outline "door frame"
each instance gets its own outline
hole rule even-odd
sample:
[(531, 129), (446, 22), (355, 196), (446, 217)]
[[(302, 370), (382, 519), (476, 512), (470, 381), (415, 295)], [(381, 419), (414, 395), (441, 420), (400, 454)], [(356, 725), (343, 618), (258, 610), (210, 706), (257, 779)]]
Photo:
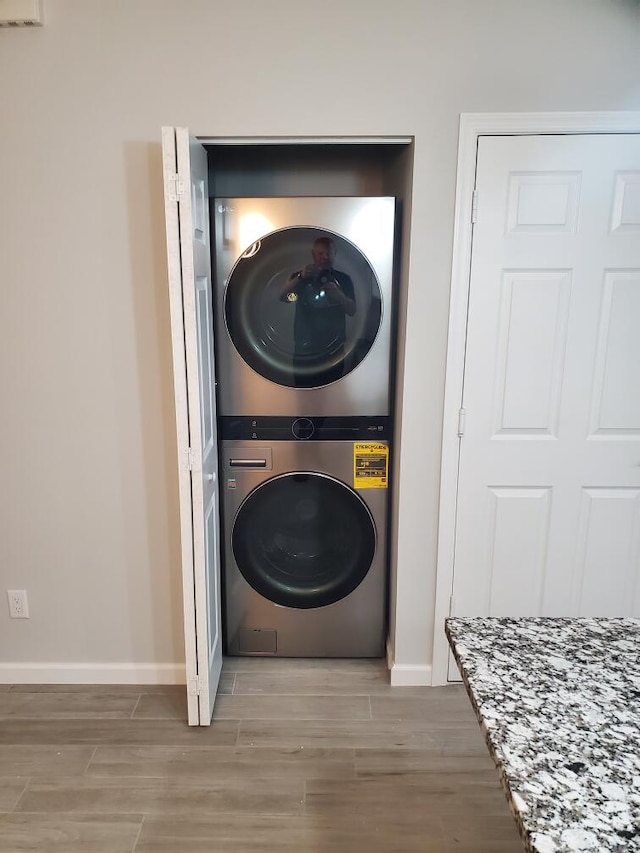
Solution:
[(444, 620), (451, 614), (455, 547), (457, 493), (460, 444), (459, 415), (462, 399), (473, 228), (472, 221), (478, 140), (480, 136), (515, 135), (626, 133), (640, 133), (640, 112), (588, 112), (560, 113), (467, 113), (460, 116), (448, 337), (443, 420), (436, 583), (434, 614), (432, 686), (446, 684), (449, 648), (444, 631)]

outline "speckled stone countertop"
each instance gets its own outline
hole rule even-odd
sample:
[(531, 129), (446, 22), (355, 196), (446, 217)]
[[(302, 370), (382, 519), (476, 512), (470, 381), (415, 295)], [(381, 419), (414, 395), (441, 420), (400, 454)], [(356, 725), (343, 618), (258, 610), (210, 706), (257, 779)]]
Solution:
[(619, 852), (640, 851), (640, 619), (532, 618), (451, 618), (446, 621), (446, 632), (489, 747), (498, 768), (527, 851), (538, 853), (573, 853), (577, 851)]

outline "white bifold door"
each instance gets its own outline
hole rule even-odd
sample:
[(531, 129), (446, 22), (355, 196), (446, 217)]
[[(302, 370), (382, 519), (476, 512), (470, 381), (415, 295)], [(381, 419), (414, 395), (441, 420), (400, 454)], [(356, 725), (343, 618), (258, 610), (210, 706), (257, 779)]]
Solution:
[(172, 343), (178, 452), (184, 624), (188, 706), (189, 725), (210, 725), (222, 663), (220, 592), (218, 482), (210, 242), (207, 156), (203, 147), (182, 128), (162, 129), (163, 161)]
[(477, 211), (473, 234), (463, 398), (464, 420), (460, 448), (453, 600), (454, 615), (530, 616), (640, 616), (640, 135), (605, 134), (601, 135), (493, 136), (479, 138), (476, 183)]

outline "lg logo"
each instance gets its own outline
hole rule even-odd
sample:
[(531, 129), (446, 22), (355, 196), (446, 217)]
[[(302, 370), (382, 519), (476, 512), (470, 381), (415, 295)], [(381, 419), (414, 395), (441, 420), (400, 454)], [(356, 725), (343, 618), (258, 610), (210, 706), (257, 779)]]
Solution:
[(232, 212), (234, 211), (234, 207), (233, 206), (225, 205), (218, 205), (217, 210), (220, 214)]

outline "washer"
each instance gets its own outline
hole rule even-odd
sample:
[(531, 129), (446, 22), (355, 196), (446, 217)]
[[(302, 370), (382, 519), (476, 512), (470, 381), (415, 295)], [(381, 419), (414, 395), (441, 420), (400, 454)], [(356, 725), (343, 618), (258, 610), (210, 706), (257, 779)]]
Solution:
[(388, 418), (354, 417), (308, 418), (274, 417), (222, 418), (221, 460), (226, 653), (232, 655), (266, 655), (290, 657), (379, 657), (384, 654), (386, 618), (388, 484)]
[(388, 415), (390, 411), (390, 359), (395, 199), (389, 197), (343, 198), (219, 198), (212, 201), (214, 229), (215, 271), (215, 328), (219, 414), (257, 416)]

